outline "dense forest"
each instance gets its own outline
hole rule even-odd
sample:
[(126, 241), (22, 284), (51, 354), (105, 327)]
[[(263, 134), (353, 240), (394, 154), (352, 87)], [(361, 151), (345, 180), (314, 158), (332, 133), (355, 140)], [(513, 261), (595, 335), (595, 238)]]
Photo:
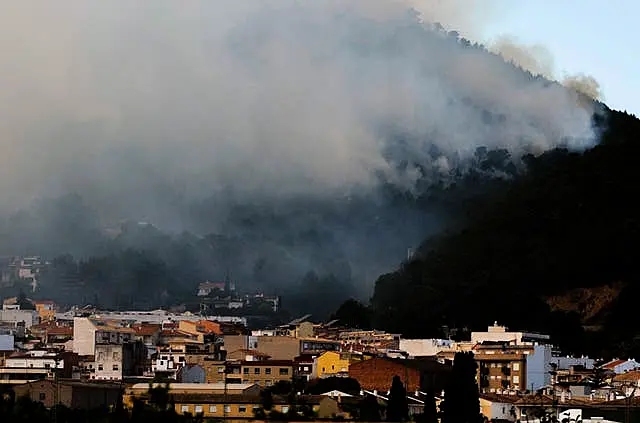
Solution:
[[(601, 135), (600, 144), (583, 152), (555, 149), (537, 157), (525, 157), (527, 171), (493, 193), (490, 199), (479, 197), (465, 205), (466, 216), (464, 224), (434, 239), (427, 239), (412, 260), (406, 261), (398, 271), (381, 276), (377, 281), (372, 304), (378, 326), (410, 336), (442, 336), (442, 326), (460, 328), (479, 329), (496, 320), (515, 328), (550, 332), (555, 342), (569, 352), (588, 352), (607, 355), (640, 353), (640, 334), (633, 324), (640, 287), (637, 257), (640, 222), (640, 206), (634, 195), (640, 183), (636, 163), (640, 153), (640, 120), (626, 113), (608, 111), (593, 120)], [(615, 287), (611, 296), (595, 295), (590, 297), (591, 304), (579, 304), (581, 298), (574, 293), (605, 286)], [(567, 305), (555, 304), (553, 299), (569, 294)]]

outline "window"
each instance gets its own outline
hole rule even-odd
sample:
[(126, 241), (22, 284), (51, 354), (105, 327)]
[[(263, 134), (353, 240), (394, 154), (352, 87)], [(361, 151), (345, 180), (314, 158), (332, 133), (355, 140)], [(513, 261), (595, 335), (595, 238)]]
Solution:
[(101, 371), (103, 370), (103, 365), (101, 364), (98, 365), (98, 370)]
[(257, 368), (257, 366), (254, 370), (254, 374), (259, 375), (260, 373), (260, 368)]
[(199, 405), (196, 405), (194, 411), (196, 414), (201, 413), (203, 413), (203, 406)]
[(266, 375), (270, 375), (271, 373), (271, 368), (267, 368), (266, 367), (265, 372)]
[(494, 374), (493, 376), (492, 374), (490, 377), (491, 380), (494, 380), (495, 378)]
[(218, 367), (217, 372), (220, 374), (224, 373), (224, 368), (222, 367)]
[(243, 373), (245, 374), (249, 374), (249, 368), (247, 367), (243, 369)]
[(44, 369), (48, 369), (52, 366), (48, 363), (45, 363), (44, 367), (46, 368)]
[(44, 392), (40, 392), (39, 395), (39, 401), (44, 401), (46, 398), (46, 394)]
[(115, 360), (119, 360), (119, 353), (116, 351), (114, 351), (112, 355), (114, 361)]
[(185, 361), (185, 357), (184, 356), (180, 356), (178, 359), (179, 362), (183, 362)]
[(216, 413), (217, 411), (217, 406), (215, 405), (210, 405), (209, 408), (209, 412), (212, 413)]
[(519, 371), (519, 363), (513, 363), (513, 366), (512, 367), (514, 371)]
[(184, 413), (189, 412), (189, 405), (182, 405), (181, 408), (181, 412)]
[(514, 375), (512, 380), (514, 384), (515, 384), (519, 383), (519, 376), (516, 376)]
[(331, 366), (332, 370), (335, 370), (335, 366), (333, 365)]
[(231, 406), (229, 405), (225, 405), (224, 408), (224, 412), (226, 413), (230, 413), (231, 411)]
[(325, 372), (326, 371), (324, 366), (323, 368), (322, 366), (322, 372)]
[(99, 352), (98, 355), (98, 359), (99, 361), (103, 361), (104, 359), (104, 354), (103, 352)]
[(239, 406), (239, 413), (246, 413), (246, 406)]
[(113, 372), (114, 371), (118, 371), (119, 369), (119, 368), (118, 364), (114, 364), (112, 367)]
[(282, 413), (287, 413), (289, 411), (289, 407), (287, 406), (282, 406)]
[(279, 370), (279, 374), (282, 375), (288, 375), (289, 373), (289, 372), (288, 368), (280, 368)]
[(304, 366), (304, 371), (309, 371), (309, 366)]

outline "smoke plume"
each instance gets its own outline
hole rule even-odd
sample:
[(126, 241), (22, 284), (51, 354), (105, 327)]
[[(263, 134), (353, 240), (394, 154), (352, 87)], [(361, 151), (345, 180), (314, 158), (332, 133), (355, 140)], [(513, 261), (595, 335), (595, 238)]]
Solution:
[(600, 85), (593, 76), (582, 74), (570, 75), (566, 75), (562, 78), (558, 78), (556, 74), (554, 57), (550, 51), (544, 45), (538, 44), (529, 45), (519, 42), (516, 38), (504, 35), (500, 37), (490, 45), (490, 50), (502, 56), (505, 60), (530, 72), (535, 75), (539, 75), (552, 80), (558, 79), (566, 87), (595, 100), (602, 100), (603, 96), (600, 89)]
[[(367, 0), (353, 1), (193, 1), (189, 2), (72, 0), (53, 4), (27, 0), (18, 3), (6, 1), (0, 19), (0, 74), (2, 78), (0, 186), (4, 208), (13, 208), (39, 196), (79, 192), (103, 210), (152, 216), (154, 211), (229, 188), (238, 196), (278, 198), (301, 194), (342, 195), (377, 184), (376, 173), (400, 184), (412, 184), (410, 171), (399, 176), (385, 155), (394, 131), (412, 135), (406, 150), (418, 162), (433, 145), (444, 153), (432, 167), (448, 169), (446, 157), (470, 155), (477, 146), (503, 147), (515, 152), (532, 145), (544, 150), (567, 138), (577, 148), (592, 142), (589, 112), (579, 107), (564, 89), (524, 80), (480, 51), (469, 50), (428, 32), (429, 22), (448, 20), (472, 29), (473, 14), (459, 12), (475, 2)], [(500, 124), (487, 121), (481, 110), (503, 117)], [(416, 6), (423, 23), (407, 7)]]

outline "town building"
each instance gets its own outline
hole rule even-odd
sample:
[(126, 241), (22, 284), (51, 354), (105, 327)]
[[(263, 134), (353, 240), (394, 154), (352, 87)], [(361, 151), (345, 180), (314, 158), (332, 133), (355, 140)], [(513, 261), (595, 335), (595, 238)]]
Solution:
[(3, 361), (0, 371), (0, 384), (8, 384), (15, 385), (43, 379), (54, 378), (55, 376), (71, 378), (71, 370), (78, 362), (78, 356), (70, 352), (66, 352), (42, 350), (32, 350), (30, 351), (16, 351), (7, 356)]
[(530, 332), (511, 332), (504, 326), (499, 325), (496, 321), (492, 326), (489, 326), (487, 332), (471, 332), (471, 344), (478, 344), (494, 342), (505, 343), (516, 345), (522, 345), (545, 344), (549, 343), (550, 339), (549, 335), (541, 334)]
[(314, 359), (312, 373), (314, 378), (339, 377), (348, 377), (350, 364), (367, 358), (368, 356), (362, 354), (343, 352), (328, 351), (321, 354)]
[(242, 384), (255, 384), (264, 387), (272, 386), (280, 381), (293, 381), (293, 361), (289, 360), (262, 360), (258, 361), (241, 361)]
[(451, 340), (443, 339), (400, 339), (399, 344), (399, 350), (406, 352), (409, 358), (426, 357), (432, 357), (444, 352), (458, 352), (457, 343)]
[(39, 323), (39, 319), (38, 314), (35, 310), (26, 310), (20, 309), (20, 305), (7, 305), (5, 304), (0, 312), (0, 321), (5, 322), (22, 323), (26, 329), (29, 329), (31, 326)]
[(633, 359), (614, 359), (602, 365), (601, 368), (607, 371), (612, 372), (616, 374), (622, 374), (629, 371), (640, 369), (640, 363), (639, 363)]
[(34, 300), (32, 302), (38, 315), (41, 322), (53, 320), (55, 319), (56, 311), (56, 305), (53, 301), (47, 300)]
[(299, 338), (288, 336), (260, 336), (236, 335), (224, 336), (224, 348), (230, 352), (245, 349), (251, 349), (267, 355), (276, 360), (292, 360), (299, 355), (304, 354), (320, 354), (326, 351), (340, 351), (341, 345), (339, 341), (316, 338)]
[(339, 337), (343, 351), (364, 352), (377, 352), (389, 350), (398, 350), (400, 347), (400, 340), (401, 336), (398, 334), (393, 334), (382, 331), (372, 330), (353, 330), (340, 332)]
[(32, 401), (42, 402), (45, 407), (50, 408), (59, 403), (69, 408), (89, 410), (106, 407), (115, 407), (121, 403), (124, 390), (123, 385), (114, 383), (93, 383), (64, 380), (60, 381), (44, 380), (40, 380), (19, 385), (13, 387), (16, 397), (28, 396)]
[(362, 388), (370, 391), (387, 392), (391, 385), (394, 376), (399, 376), (408, 392), (422, 391), (427, 392), (441, 392), (447, 384), (451, 367), (432, 359), (416, 360), (381, 358), (372, 358), (370, 359), (352, 363), (349, 367), (349, 377), (357, 379)]

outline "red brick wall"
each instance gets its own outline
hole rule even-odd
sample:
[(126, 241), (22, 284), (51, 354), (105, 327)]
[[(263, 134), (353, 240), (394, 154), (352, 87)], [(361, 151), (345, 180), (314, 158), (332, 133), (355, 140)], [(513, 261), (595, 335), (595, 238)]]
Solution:
[(407, 391), (414, 391), (420, 389), (420, 372), (416, 369), (412, 368), (408, 368), (400, 363), (385, 359), (377, 358), (353, 363), (349, 366), (349, 376), (357, 380), (363, 389), (370, 390), (377, 390), (380, 392), (385, 392), (389, 390), (391, 386), (393, 377), (397, 375), (400, 377)]

